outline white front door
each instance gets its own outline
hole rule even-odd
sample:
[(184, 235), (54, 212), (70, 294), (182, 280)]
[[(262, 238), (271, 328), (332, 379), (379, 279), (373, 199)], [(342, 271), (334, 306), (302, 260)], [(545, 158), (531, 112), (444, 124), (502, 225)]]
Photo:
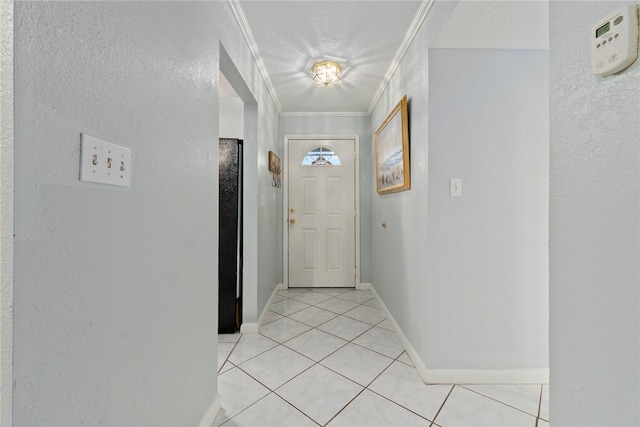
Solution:
[(355, 143), (354, 139), (334, 140), (305, 139), (295, 140), (291, 139), (288, 145), (288, 263), (289, 287), (355, 287), (356, 274), (355, 225), (356, 218), (355, 187)]

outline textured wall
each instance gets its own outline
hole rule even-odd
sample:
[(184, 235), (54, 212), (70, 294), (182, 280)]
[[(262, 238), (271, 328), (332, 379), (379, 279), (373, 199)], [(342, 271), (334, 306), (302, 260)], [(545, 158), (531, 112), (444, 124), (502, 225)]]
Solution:
[[(258, 216), (257, 229), (257, 274), (256, 278), (257, 290), (255, 312), (255, 322), (264, 309), (276, 285), (282, 282), (282, 229), (284, 221), (282, 215), (282, 188), (272, 187), (271, 173), (268, 169), (268, 152), (282, 153), (283, 142), (279, 135), (279, 129), (278, 112), (273, 103), (259, 105), (257, 114), (259, 118), (258, 125), (260, 132), (257, 149), (257, 166), (253, 171), (257, 184), (254, 188), (257, 192), (255, 200), (255, 212)], [(245, 239), (245, 242), (252, 242)]]
[[(372, 198), (372, 282), (428, 369), (461, 370), (546, 369), (546, 295), (547, 277), (546, 250), (546, 128), (546, 55), (542, 52), (485, 50), (475, 51), (436, 51), (427, 49), (455, 7), (455, 3), (444, 2), (435, 4), (372, 115), (373, 130), (379, 125), (404, 94), (408, 95), (411, 154), (411, 191)], [(463, 195), (457, 199), (448, 197), (450, 177), (463, 177)], [(385, 230), (380, 225), (384, 220), (388, 225)]]
[[(548, 52), (543, 50), (431, 49), (429, 53), (429, 131), (428, 192), (429, 204), (427, 244), (427, 339), (422, 348), (428, 369), (548, 369), (548, 184), (549, 180), (548, 131)], [(462, 197), (449, 197), (449, 180), (453, 177), (462, 178)]]
[[(200, 421), (217, 394), (216, 358), (217, 292), (217, 174), (219, 45), (224, 44), (258, 103), (251, 133), (254, 143), (249, 156), (257, 166), (263, 147), (277, 143), (277, 115), (228, 4), (220, 2), (169, 3), (147, 2), (17, 2), (16, 7), (16, 147), (15, 300), (15, 425), (194, 425)], [(132, 187), (120, 188), (86, 183), (78, 181), (80, 132), (133, 148)], [(258, 239), (252, 239), (251, 275), (267, 277), (273, 290), (279, 273), (277, 264), (264, 271), (258, 271)], [(249, 221), (255, 234), (263, 212), (253, 209)]]
[(551, 138), (550, 261), (550, 317), (551, 419), (554, 425), (571, 426), (636, 426), (640, 424), (640, 331), (639, 258), (640, 110), (640, 62), (618, 75), (602, 78), (590, 74), (589, 34), (593, 25), (624, 3), (616, 2), (554, 2), (550, 3), (550, 134)]
[[(134, 425), (197, 424), (216, 395), (216, 271), (217, 93), (213, 83), (217, 78), (217, 42), (206, 39), (208, 25), (197, 7), (179, 8), (175, 5), (118, 3), (43, 3), (21, 2), (16, 4), (16, 174), (15, 344), (15, 425)], [(83, 132), (133, 149), (132, 187), (127, 189), (79, 182), (79, 134)], [(180, 23), (190, 21), (188, 31)]]
[(371, 283), (371, 212), (370, 207), (374, 181), (372, 177), (372, 163), (373, 143), (370, 118), (361, 116), (283, 116), (280, 121), (281, 141), (285, 135), (359, 135), (360, 175), (360, 277), (360, 283)]
[[(381, 196), (375, 192), (375, 171), (372, 172), (371, 233), (372, 251), (371, 266), (371, 282), (415, 349), (422, 348), (428, 341), (426, 307), (428, 291), (425, 282), (427, 275), (428, 169), (429, 63), (428, 48), (456, 6), (455, 2), (436, 2), (431, 9), (371, 116), (373, 134), (404, 95), (408, 95), (411, 174), (411, 190), (404, 192)], [(380, 225), (387, 221), (386, 230)], [(372, 156), (371, 169), (376, 160)]]
[(13, 369), (12, 363), (13, 359), (13, 232), (14, 210), (14, 117), (13, 94), (14, 89), (13, 28), (13, 2), (0, 2), (0, 72), (0, 254), (0, 425), (10, 426), (12, 417)]
[[(268, 152), (273, 151), (277, 153), (281, 152), (282, 142), (278, 135), (279, 114), (269, 92), (260, 77), (260, 73), (254, 63), (243, 36), (239, 31), (224, 31), (221, 35), (221, 70), (242, 100), (244, 104), (243, 136), (244, 142), (244, 184), (243, 197), (244, 205), (243, 232), (244, 236), (243, 283), (243, 322), (255, 325), (275, 287), (282, 281), (282, 257), (280, 252), (282, 231), (282, 199), (281, 190), (271, 185), (271, 174), (268, 170)], [(211, 17), (223, 23), (227, 29), (236, 19), (230, 7)]]

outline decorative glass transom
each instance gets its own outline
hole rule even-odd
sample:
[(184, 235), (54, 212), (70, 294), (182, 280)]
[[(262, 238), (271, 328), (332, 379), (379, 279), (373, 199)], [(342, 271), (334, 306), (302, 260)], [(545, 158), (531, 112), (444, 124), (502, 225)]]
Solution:
[(309, 151), (302, 161), (302, 166), (340, 166), (341, 162), (339, 158), (334, 151), (329, 148), (323, 147), (316, 147)]

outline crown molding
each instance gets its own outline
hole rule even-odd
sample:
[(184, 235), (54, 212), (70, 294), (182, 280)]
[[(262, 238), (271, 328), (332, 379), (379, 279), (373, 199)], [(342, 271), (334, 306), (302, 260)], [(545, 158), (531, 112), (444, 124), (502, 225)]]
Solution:
[(301, 117), (308, 116), (337, 116), (341, 117), (350, 116), (370, 116), (400, 64), (424, 20), (428, 14), (435, 0), (424, 0), (421, 5), (398, 50), (376, 92), (373, 97), (367, 112), (283, 112), (278, 96), (268, 73), (245, 15), (240, 5), (239, 0), (227, 0), (230, 6), (265, 84), (269, 93), (273, 100), (277, 110), (281, 116)]
[(367, 117), (371, 114), (367, 112), (286, 112), (279, 114), (283, 117), (319, 117), (317, 116), (328, 117), (334, 116), (343, 117)]
[(243, 11), (238, 0), (227, 0), (230, 6), (243, 35), (266, 86), (279, 114), (282, 114), (282, 108), (276, 92), (265, 65), (262, 57), (260, 53), (256, 42)]
[(380, 85), (373, 98), (368, 111), (368, 115), (370, 115), (378, 102), (384, 91), (387, 87), (391, 79), (395, 73), (408, 49), (414, 39), (424, 20), (428, 14), (435, 0), (424, 0), (421, 5), (411, 25), (408, 30), (402, 43), (390, 65)]

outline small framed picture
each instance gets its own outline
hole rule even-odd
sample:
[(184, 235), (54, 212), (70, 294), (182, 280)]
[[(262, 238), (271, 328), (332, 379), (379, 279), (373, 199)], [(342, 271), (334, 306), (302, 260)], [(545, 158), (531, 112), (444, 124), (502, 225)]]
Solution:
[(280, 158), (273, 152), (269, 150), (268, 167), (272, 174), (272, 185), (275, 187), (281, 187), (281, 175)]

